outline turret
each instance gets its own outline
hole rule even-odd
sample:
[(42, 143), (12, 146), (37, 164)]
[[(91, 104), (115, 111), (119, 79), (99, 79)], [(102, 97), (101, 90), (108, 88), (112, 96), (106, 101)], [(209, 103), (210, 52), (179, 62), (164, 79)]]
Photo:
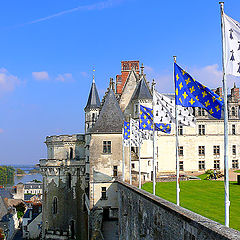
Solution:
[(132, 96), (131, 101), (133, 105), (132, 104), (132, 109), (131, 113), (133, 118), (138, 118), (140, 106), (141, 104), (148, 107), (152, 107), (152, 94), (148, 84), (146, 80), (145, 75), (143, 72), (144, 69), (143, 64), (141, 68), (140, 80), (137, 85), (135, 90)]
[(85, 115), (85, 133), (89, 132), (89, 130), (93, 127), (95, 123), (98, 118), (101, 104), (100, 101), (96, 86), (95, 81), (94, 74), (92, 84), (89, 95), (87, 103), (85, 109), (84, 107)]

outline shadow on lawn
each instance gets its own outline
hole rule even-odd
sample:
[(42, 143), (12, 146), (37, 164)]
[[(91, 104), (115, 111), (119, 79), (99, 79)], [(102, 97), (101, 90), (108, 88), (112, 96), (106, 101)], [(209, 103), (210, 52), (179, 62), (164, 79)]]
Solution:
[(239, 182), (229, 182), (229, 184), (234, 185), (239, 185), (240, 186), (238, 183)]

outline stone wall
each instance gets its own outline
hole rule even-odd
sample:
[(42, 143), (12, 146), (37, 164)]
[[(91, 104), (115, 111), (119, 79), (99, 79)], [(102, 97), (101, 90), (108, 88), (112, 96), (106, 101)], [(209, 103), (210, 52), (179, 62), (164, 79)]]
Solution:
[(69, 239), (71, 235), (75, 235), (75, 239), (84, 240), (88, 238), (88, 216), (87, 209), (85, 209), (85, 190), (86, 186), (85, 179), (85, 170), (84, 161), (72, 160), (46, 160), (42, 159), (40, 162), (40, 166), (43, 177), (43, 227), (42, 225), (44, 239)]
[(128, 184), (118, 181), (119, 220), (119, 235), (121, 240), (148, 240), (152, 239), (156, 240), (160, 239), (167, 240), (213, 240), (240, 239), (240, 232), (222, 225), (209, 219), (162, 199)]

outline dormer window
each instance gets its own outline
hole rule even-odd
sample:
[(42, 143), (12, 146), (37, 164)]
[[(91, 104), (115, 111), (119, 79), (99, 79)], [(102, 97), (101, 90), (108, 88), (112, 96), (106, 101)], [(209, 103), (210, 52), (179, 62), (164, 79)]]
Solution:
[(232, 107), (232, 116), (233, 116), (237, 115), (235, 114), (236, 112), (235, 111), (235, 107)]

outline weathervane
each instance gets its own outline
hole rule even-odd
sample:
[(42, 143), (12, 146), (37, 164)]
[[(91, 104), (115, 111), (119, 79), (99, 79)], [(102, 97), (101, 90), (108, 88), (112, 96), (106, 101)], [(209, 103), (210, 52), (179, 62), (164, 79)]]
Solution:
[(93, 71), (92, 69), (93, 73), (93, 81), (95, 84), (95, 77), (94, 73), (95, 71), (95, 67), (93, 65)]

